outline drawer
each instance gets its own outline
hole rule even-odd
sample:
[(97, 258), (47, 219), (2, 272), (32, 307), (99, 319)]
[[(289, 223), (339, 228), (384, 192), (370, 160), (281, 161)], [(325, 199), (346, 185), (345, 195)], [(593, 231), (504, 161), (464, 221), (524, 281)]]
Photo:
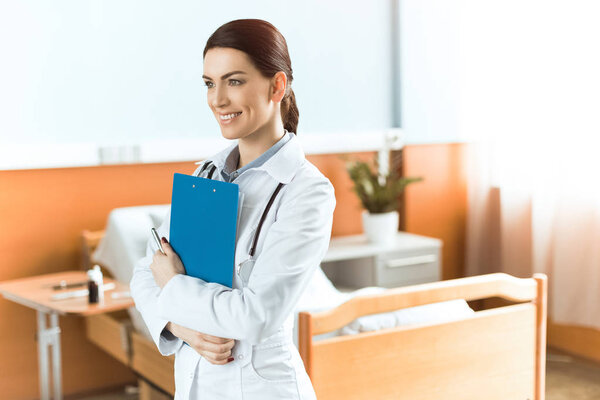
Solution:
[(160, 354), (154, 342), (137, 332), (132, 332), (131, 337), (132, 347), (133, 353), (131, 366), (136, 372), (156, 386), (172, 395), (175, 393), (174, 372), (174, 355), (165, 357)]
[(376, 263), (376, 285), (384, 287), (396, 287), (438, 281), (440, 278), (440, 267), (439, 252), (431, 252), (427, 253), (419, 252), (404, 252), (400, 253), (391, 253), (378, 256)]
[(130, 333), (133, 329), (128, 313), (125, 310), (116, 312), (89, 316), (85, 318), (86, 330), (86, 337), (93, 343), (126, 365), (130, 365), (131, 355)]
[(361, 258), (329, 262), (322, 264), (322, 269), (325, 274), (336, 287), (358, 288), (376, 285), (375, 266), (375, 261), (373, 257)]

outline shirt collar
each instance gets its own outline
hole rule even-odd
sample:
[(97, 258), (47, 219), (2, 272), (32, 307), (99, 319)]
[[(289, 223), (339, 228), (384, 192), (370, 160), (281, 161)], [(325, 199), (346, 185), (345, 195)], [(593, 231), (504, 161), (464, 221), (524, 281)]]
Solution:
[[(305, 159), (305, 155), (295, 134), (292, 134), (291, 139), (280, 149), (262, 165), (252, 169), (257, 170), (264, 170), (276, 180), (285, 184), (289, 183), (293, 178)], [(237, 145), (237, 142), (206, 160), (211, 161), (217, 168), (219, 172), (223, 169), (227, 158)], [(204, 161), (200, 161), (195, 164), (201, 164)]]

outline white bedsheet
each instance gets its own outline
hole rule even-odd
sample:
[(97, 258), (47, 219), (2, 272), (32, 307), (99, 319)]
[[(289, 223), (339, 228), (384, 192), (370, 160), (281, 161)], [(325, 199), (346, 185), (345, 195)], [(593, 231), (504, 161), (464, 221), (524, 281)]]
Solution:
[[(171, 205), (159, 205), (130, 207), (114, 209), (109, 215), (105, 235), (92, 255), (92, 261), (103, 265), (118, 281), (129, 284), (132, 276), (135, 263), (144, 256), (147, 241), (152, 227), (158, 228)], [(474, 312), (463, 299), (409, 308), (386, 313), (362, 316), (341, 329), (326, 334), (314, 336), (314, 341), (334, 336), (354, 334), (398, 326), (423, 323), (444, 322), (465, 317)], [(314, 312), (333, 308), (355, 296), (379, 293), (388, 289), (377, 287), (369, 287), (347, 293), (337, 290), (319, 266), (311, 282), (295, 308), (294, 342), (297, 346), (298, 334), (297, 323), (299, 311), (309, 311)], [(140, 313), (134, 306), (128, 310), (135, 329), (151, 339), (150, 335)]]
[[(333, 332), (314, 336), (312, 340), (320, 340), (334, 336), (349, 335), (389, 328), (420, 324), (448, 322), (454, 320), (458, 320), (471, 315), (474, 313), (465, 300), (460, 299), (450, 301), (435, 303), (388, 312), (369, 315), (358, 318), (347, 325)], [(298, 312), (303, 311), (317, 312), (333, 308), (354, 297), (380, 293), (388, 289), (380, 287), (366, 287), (352, 292), (344, 293), (336, 289), (320, 268), (318, 268), (308, 289), (303, 295), (296, 309), (294, 336), (294, 342), (297, 347), (297, 326)]]

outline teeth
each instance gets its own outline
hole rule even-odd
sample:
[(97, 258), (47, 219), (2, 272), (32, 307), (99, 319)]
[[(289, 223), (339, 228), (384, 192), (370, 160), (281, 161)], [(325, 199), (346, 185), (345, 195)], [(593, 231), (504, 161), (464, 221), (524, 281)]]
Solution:
[(241, 112), (237, 113), (235, 113), (223, 116), (221, 114), (220, 119), (224, 120), (231, 119), (241, 114)]

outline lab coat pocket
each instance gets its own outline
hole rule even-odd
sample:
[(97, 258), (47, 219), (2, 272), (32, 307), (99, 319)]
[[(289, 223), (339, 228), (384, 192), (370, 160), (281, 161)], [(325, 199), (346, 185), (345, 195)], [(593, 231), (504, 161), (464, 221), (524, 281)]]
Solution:
[(278, 342), (253, 346), (251, 365), (253, 371), (260, 380), (271, 383), (282, 382), (292, 382), (296, 380), (295, 370), (292, 361), (292, 354), (288, 347), (288, 342)]

